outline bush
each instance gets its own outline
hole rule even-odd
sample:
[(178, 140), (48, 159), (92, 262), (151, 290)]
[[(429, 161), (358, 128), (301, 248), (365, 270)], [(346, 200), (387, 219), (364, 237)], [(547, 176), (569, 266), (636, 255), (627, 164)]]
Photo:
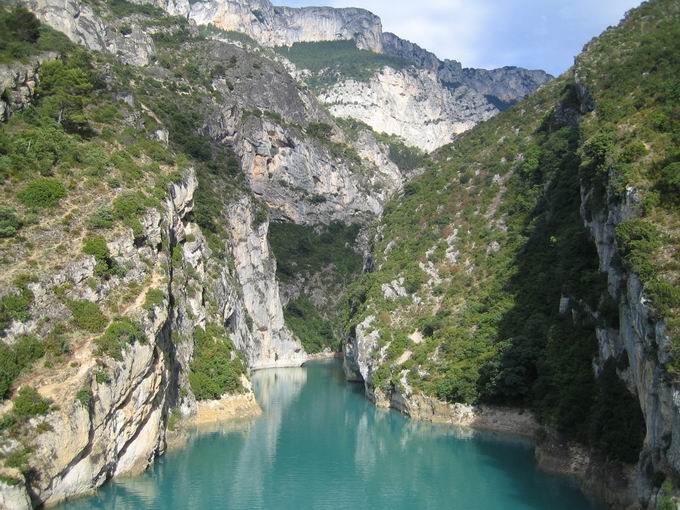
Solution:
[(306, 130), (308, 135), (315, 138), (319, 139), (323, 141), (327, 141), (331, 136), (333, 132), (332, 126), (326, 123), (310, 123)]
[(656, 506), (656, 510), (677, 510), (677, 506), (673, 499), (673, 486), (671, 481), (669, 480), (663, 482), (661, 489), (659, 493)]
[(86, 300), (72, 300), (67, 303), (67, 305), (73, 315), (73, 321), (78, 328), (92, 333), (98, 333), (102, 331), (107, 324), (108, 320), (102, 312), (97, 304)]
[(145, 334), (141, 327), (129, 319), (123, 318), (115, 321), (109, 326), (104, 334), (95, 340), (98, 355), (107, 356), (117, 360), (122, 360), (122, 351), (126, 346), (136, 342), (144, 343), (147, 340)]
[(232, 352), (232, 345), (223, 328), (214, 324), (208, 324), (205, 330), (197, 327), (194, 333), (195, 347), (194, 357), (190, 366), (189, 382), (197, 400), (212, 400), (221, 398), (225, 394), (243, 390), (239, 377), (244, 373), (244, 365), (242, 360)]
[(14, 381), (24, 369), (30, 367), (32, 363), (41, 358), (45, 352), (44, 347), (39, 340), (32, 336), (24, 336), (19, 338), (12, 347), (0, 342), (0, 399), (5, 398), (11, 387)]
[(13, 35), (17, 40), (28, 43), (35, 43), (40, 36), (40, 23), (33, 13), (22, 7), (16, 7), (9, 13), (6, 16), (4, 25), (9, 34)]
[(660, 233), (657, 227), (650, 222), (640, 219), (635, 219), (619, 224), (616, 229), (616, 237), (617, 243), (620, 253), (628, 268), (640, 276), (642, 280), (646, 282), (656, 275), (656, 271), (654, 267), (652, 259), (655, 252), (661, 245)]
[(0, 238), (8, 238), (14, 236), (17, 231), (21, 226), (21, 222), (16, 215), (15, 209), (4, 206), (0, 206)]
[(113, 210), (116, 217), (125, 222), (135, 219), (146, 210), (147, 198), (140, 192), (126, 192), (114, 198), (113, 205)]
[(33, 292), (24, 285), (20, 285), (18, 293), (12, 293), (5, 296), (0, 300), (0, 332), (4, 331), (11, 323), (14, 319), (21, 322), (29, 320), (30, 316), (29, 310), (34, 298)]
[(14, 400), (13, 414), (20, 420), (28, 419), (40, 415), (45, 415), (49, 412), (50, 406), (50, 402), (47, 400), (42, 398), (38, 392), (34, 388), (27, 386), (21, 388)]
[(151, 311), (164, 303), (165, 295), (160, 289), (149, 289), (146, 294), (145, 299), (144, 306), (144, 310)]
[(669, 197), (675, 201), (680, 201), (680, 162), (676, 162), (668, 165), (661, 171), (661, 177), (660, 184), (663, 191), (667, 193)]
[(108, 229), (112, 227), (114, 223), (115, 218), (113, 210), (107, 207), (102, 207), (97, 210), (90, 218), (88, 221), (89, 228), (97, 230), (98, 229)]
[(83, 252), (88, 255), (91, 255), (95, 257), (95, 272), (97, 276), (104, 277), (110, 275), (114, 265), (109, 252), (105, 238), (101, 236), (94, 236), (85, 240), (83, 247)]
[(336, 351), (340, 350), (340, 341), (334, 333), (330, 321), (324, 319), (319, 313), (309, 299), (305, 297), (302, 297), (290, 303), (284, 311), (284, 315), (286, 324), (295, 334), (300, 340), (306, 352), (311, 353), (317, 353), (328, 347)]
[(30, 208), (48, 208), (55, 207), (66, 194), (66, 190), (63, 185), (59, 180), (52, 178), (39, 178), (28, 183), (22, 190), (17, 193), (17, 197), (22, 204)]
[(85, 386), (78, 391), (76, 395), (76, 400), (81, 403), (84, 407), (88, 408), (93, 398), (93, 393), (89, 386)]

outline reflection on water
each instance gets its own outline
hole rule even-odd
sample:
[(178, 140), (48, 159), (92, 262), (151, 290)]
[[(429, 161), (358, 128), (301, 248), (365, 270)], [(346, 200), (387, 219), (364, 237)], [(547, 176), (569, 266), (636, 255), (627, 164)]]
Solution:
[(253, 374), (253, 389), (267, 419), (258, 420), (245, 440), (239, 455), (230, 489), (228, 493), (229, 508), (264, 508), (265, 475), (270, 472), (276, 459), (277, 443), (284, 413), (299, 394), (307, 380), (307, 371), (302, 368), (292, 368), (288, 369), (273, 369), (258, 371)]
[(338, 362), (320, 362), (303, 369), (280, 369), (259, 371), (254, 374), (253, 385), (264, 415), (254, 420), (228, 423), (194, 434), (186, 448), (171, 452), (143, 476), (108, 484), (94, 497), (68, 504), (68, 510), (96, 508), (121, 510), (160, 509), (280, 509), (361, 510), (365, 509), (554, 510), (591, 510), (595, 508), (570, 483), (535, 470), (532, 445), (525, 440), (408, 420), (396, 413), (377, 409), (364, 399), (361, 386), (346, 384)]

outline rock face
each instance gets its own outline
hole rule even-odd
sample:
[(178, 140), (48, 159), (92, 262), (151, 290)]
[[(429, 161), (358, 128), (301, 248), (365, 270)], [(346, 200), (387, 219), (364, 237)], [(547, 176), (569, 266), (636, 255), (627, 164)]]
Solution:
[(680, 471), (680, 390), (667, 379), (663, 367), (671, 358), (671, 345), (664, 321), (655, 317), (645, 297), (644, 289), (638, 276), (622, 270), (616, 260), (618, 256), (615, 233), (616, 226), (622, 222), (635, 217), (635, 210), (640, 207), (634, 190), (628, 189), (624, 201), (616, 201), (610, 196), (606, 207), (598, 210), (590, 207), (592, 191), (582, 188), (582, 216), (596, 243), (600, 264), (600, 270), (607, 274), (609, 295), (618, 303), (619, 317), (619, 330), (602, 326), (598, 326), (597, 333), (599, 348), (598, 369), (611, 359), (619, 360), (623, 357), (627, 359), (627, 367), (618, 373), (633, 394), (637, 395), (645, 421), (646, 431), (644, 446), (638, 467), (636, 487), (640, 498), (647, 500), (652, 495), (646, 481), (648, 474), (657, 471)]
[(382, 52), (382, 26), (379, 18), (366, 10), (354, 8), (337, 9), (326, 7), (306, 7), (302, 8), (274, 7), (268, 0), (216, 0), (189, 4), (184, 2), (167, 2), (162, 0), (153, 2), (173, 14), (186, 15), (200, 25), (212, 24), (224, 30), (243, 32), (264, 46), (289, 46), (297, 42), (347, 40), (354, 40), (359, 48), (377, 52)]
[(515, 67), (506, 67), (490, 70), (470, 68), (463, 68), (459, 62), (452, 60), (440, 60), (437, 56), (413, 43), (400, 38), (392, 33), (383, 33), (383, 49), (385, 53), (405, 59), (418, 67), (436, 72), (440, 80), (446, 84), (453, 87), (464, 85), (483, 95), (488, 96), (498, 105), (515, 102), (521, 99), (552, 79), (552, 76), (540, 70), (531, 70)]
[(364, 223), (379, 215), (386, 200), (401, 185), (402, 177), (400, 173), (384, 173), (376, 168), (369, 168), (369, 172), (363, 171), (366, 163), (356, 162), (352, 163), (343, 158), (333, 156), (323, 144), (306, 139), (293, 132), (266, 120), (251, 119), (244, 126), (237, 140), (237, 153), (241, 156), (244, 173), (253, 192), (264, 199), (272, 211), (275, 218), (302, 224), (327, 224), (334, 221), (349, 223)]
[(246, 355), (250, 366), (255, 369), (291, 366), (299, 366), (306, 360), (306, 354), (298, 341), (285, 326), (276, 276), (276, 263), (269, 249), (267, 238), (268, 224), (266, 220), (259, 223), (248, 200), (243, 200), (234, 205), (229, 214), (232, 250), (237, 275), (242, 288), (245, 307), (253, 321), (252, 338), (236, 344)]
[(42, 63), (48, 60), (52, 60), (57, 57), (57, 53), (45, 53), (37, 57), (32, 58), (28, 64), (0, 65), (0, 122), (7, 121), (12, 114), (23, 110), (30, 104), (34, 97), (36, 87), (39, 81), (39, 68)]
[[(196, 414), (196, 403), (187, 377), (193, 354), (192, 331), (208, 322), (222, 323), (253, 368), (299, 365), (305, 360), (304, 350), (284, 325), (275, 278), (275, 263), (266, 245), (267, 221), (254, 225), (254, 204), (246, 196), (229, 209), (230, 238), (225, 241), (230, 257), (222, 260), (213, 256), (199, 228), (192, 220), (193, 198), (198, 183), (191, 169), (182, 181), (170, 187), (163, 212), (151, 209), (143, 220), (145, 244), (136, 243), (131, 231), (109, 244), (112, 258), (127, 263), (126, 280), (149, 282), (150, 288), (160, 288), (164, 295), (163, 303), (148, 311), (140, 308), (144, 301), (139, 299), (124, 311), (126, 316), (135, 317), (144, 330), (147, 341), (134, 343), (124, 349), (120, 360), (98, 357), (92, 338), (76, 350), (76, 360), (64, 372), (52, 373), (34, 382), (42, 396), (60, 402), (60, 409), (38, 420), (47, 431), (37, 436), (32, 455), (39, 476), (32, 478), (28, 489), (33, 505), (52, 504), (92, 491), (111, 477), (143, 471), (166, 447), (166, 431), (170, 409), (177, 408), (187, 416)], [(85, 282), (94, 275), (94, 261), (74, 261), (74, 268), (32, 284), (36, 306), (50, 313), (63, 309), (53, 291), (54, 286), (69, 282), (69, 296), (97, 301), (117, 287), (114, 279), (92, 292)], [(26, 508), (25, 490), (2, 491), (8, 508)], [(34, 332), (39, 326), (38, 320), (12, 325), (5, 341), (11, 342), (16, 335)], [(171, 240), (173, 256), (161, 248), (163, 238)], [(85, 401), (74, 396), (84, 391), (91, 396)]]
[(123, 63), (135, 65), (146, 65), (155, 54), (155, 47), (149, 35), (145, 33), (141, 27), (134, 23), (130, 24), (131, 33), (123, 35), (110, 23), (105, 23), (95, 11), (90, 4), (76, 0), (28, 0), (22, 3), (37, 16), (39, 20), (64, 34), (75, 43), (97, 51), (106, 51), (118, 56)]
[(349, 80), (339, 83), (320, 96), (320, 101), (328, 106), (331, 113), (336, 116), (361, 120), (377, 131), (400, 136), (409, 144), (427, 151), (432, 151), (452, 141), (455, 136), (498, 113), (498, 109), (488, 102), (485, 97), (472, 89), (464, 86), (451, 90), (443, 86), (434, 72), (411, 67), (401, 70), (385, 67), (368, 82)]

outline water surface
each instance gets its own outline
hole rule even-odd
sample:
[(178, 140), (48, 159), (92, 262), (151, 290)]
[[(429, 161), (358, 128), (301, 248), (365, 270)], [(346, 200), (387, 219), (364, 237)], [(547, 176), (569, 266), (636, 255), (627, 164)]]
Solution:
[(60, 510), (110, 509), (121, 510), (166, 509), (285, 510), (316, 509), (341, 510), (405, 510), (426, 509), (471, 510), (594, 510), (599, 508), (585, 499), (575, 486), (565, 479), (540, 472), (535, 465), (532, 446), (528, 441), (502, 435), (469, 431), (411, 421), (395, 412), (377, 409), (364, 398), (361, 386), (345, 383), (339, 362), (314, 362), (305, 368), (268, 370), (255, 373), (253, 381), (257, 397), (264, 411), (262, 416), (254, 420), (229, 423), (193, 434), (187, 447), (165, 455), (144, 475), (107, 484), (96, 495), (64, 505)]

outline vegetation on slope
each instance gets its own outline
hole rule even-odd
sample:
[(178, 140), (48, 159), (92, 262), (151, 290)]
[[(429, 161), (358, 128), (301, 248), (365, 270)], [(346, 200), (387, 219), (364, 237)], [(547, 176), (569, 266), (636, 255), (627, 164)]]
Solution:
[(289, 47), (278, 47), (274, 50), (294, 63), (298, 68), (309, 70), (313, 74), (305, 80), (311, 88), (320, 91), (343, 79), (353, 79), (359, 81), (368, 81), (376, 72), (386, 66), (401, 70), (409, 63), (397, 57), (358, 49), (354, 41), (323, 41), (321, 42), (311, 42), (295, 43)]
[[(634, 218), (621, 224), (616, 233), (623, 266), (639, 275), (660, 316), (666, 318), (673, 345), (677, 347), (678, 275), (678, 204), (674, 190), (677, 183), (678, 142), (677, 87), (680, 23), (671, 0), (658, 0), (633, 11), (621, 28), (612, 29), (591, 45), (578, 62), (578, 75), (587, 84), (597, 109), (583, 117), (573, 72), (551, 83), (528, 100), (476, 128), (439, 153), (437, 168), (408, 184), (402, 196), (387, 205), (374, 254), (378, 272), (364, 275), (352, 288), (344, 308), (348, 335), (366, 316), (373, 315), (386, 357), (372, 376), (374, 384), (387, 390), (398, 385), (405, 369), (411, 386), (447, 401), (530, 405), (545, 423), (620, 460), (635, 462), (645, 434), (638, 402), (615, 374), (628, 366), (626, 358), (606, 364), (596, 376), (591, 367), (597, 352), (596, 325), (618, 328), (618, 304), (607, 295), (604, 275), (599, 274), (597, 253), (580, 216), (581, 185), (592, 192), (584, 206), (593, 214), (622, 200), (634, 188), (639, 205), (633, 207)], [(382, 287), (403, 278), (410, 296), (388, 300)], [(419, 344), (409, 338), (417, 330), (424, 338)], [(407, 350), (412, 351), (405, 363), (401, 355)]]
[(198, 400), (220, 399), (225, 394), (243, 391), (241, 377), (245, 372), (245, 364), (243, 360), (236, 352), (223, 327), (216, 324), (207, 324), (205, 329), (197, 328), (194, 333), (195, 349), (194, 356), (190, 367), (189, 380), (193, 393)]
[[(323, 289), (327, 292), (336, 292), (340, 294), (362, 270), (362, 258), (354, 249), (359, 228), (357, 225), (345, 226), (337, 223), (315, 229), (306, 226), (284, 223), (274, 223), (270, 225), (269, 241), (277, 261), (277, 277), (284, 285), (293, 284), (317, 277), (323, 280)], [(315, 305), (312, 298), (303, 289), (299, 296), (283, 309), (286, 323), (301, 341), (307, 353), (317, 353), (328, 347), (336, 352), (340, 350), (340, 337), (336, 311), (333, 306), (339, 296), (331, 296), (326, 307)]]
[[(182, 31), (186, 21), (174, 28), (158, 9), (119, 2), (96, 4), (104, 12), (147, 17), (146, 24), (162, 24), (169, 39), (160, 51), (161, 64), (153, 69), (121, 66), (112, 56), (85, 51), (70, 44), (64, 37), (40, 25), (33, 15), (22, 9), (0, 8), (2, 24), (12, 24), (12, 30), (1, 32), (3, 57), (14, 62), (27, 56), (40, 54), (46, 48), (62, 52), (60, 58), (42, 63), (36, 101), (26, 111), (14, 114), (9, 121), (0, 125), (0, 185), (4, 200), (0, 215), (0, 260), (6, 269), (0, 277), (0, 335), (17, 321), (37, 320), (31, 285), (56, 272), (64, 272), (70, 261), (94, 257), (95, 275), (86, 285), (101, 298), (96, 303), (76, 292), (69, 281), (52, 289), (63, 310), (39, 321), (36, 336), (24, 337), (10, 346), (0, 342), (0, 398), (9, 397), (15, 381), (34, 369), (43, 373), (68, 367), (71, 351), (92, 337), (97, 355), (118, 359), (130, 343), (147, 341), (135, 317), (120, 316), (133, 305), (148, 282), (129, 279), (127, 262), (113, 257), (106, 243), (118, 238), (125, 229), (131, 229), (137, 243), (144, 244), (142, 218), (150, 208), (162, 209), (169, 184), (181, 180), (184, 169), (194, 166), (199, 178), (194, 214), (216, 256), (224, 253), (224, 228), (223, 209), (226, 198), (245, 193), (234, 154), (201, 134), (201, 99), (210, 93), (204, 88), (209, 72), (197, 77), (186, 67), (189, 57), (170, 59), (169, 54), (178, 58), (183, 36), (171, 43), (173, 30)], [(145, 314), (164, 301), (153, 288), (146, 295)], [(170, 131), (169, 145), (157, 140), (161, 128)], [(164, 239), (162, 248), (169, 249), (169, 240)], [(99, 293), (103, 285), (111, 292)], [(31, 37), (20, 35), (31, 30)]]
[(11, 8), (0, 2), (0, 65), (16, 61), (25, 61), (30, 57), (45, 51), (62, 51), (70, 46), (68, 39), (62, 34), (42, 24), (27, 10), (21, 7)]

